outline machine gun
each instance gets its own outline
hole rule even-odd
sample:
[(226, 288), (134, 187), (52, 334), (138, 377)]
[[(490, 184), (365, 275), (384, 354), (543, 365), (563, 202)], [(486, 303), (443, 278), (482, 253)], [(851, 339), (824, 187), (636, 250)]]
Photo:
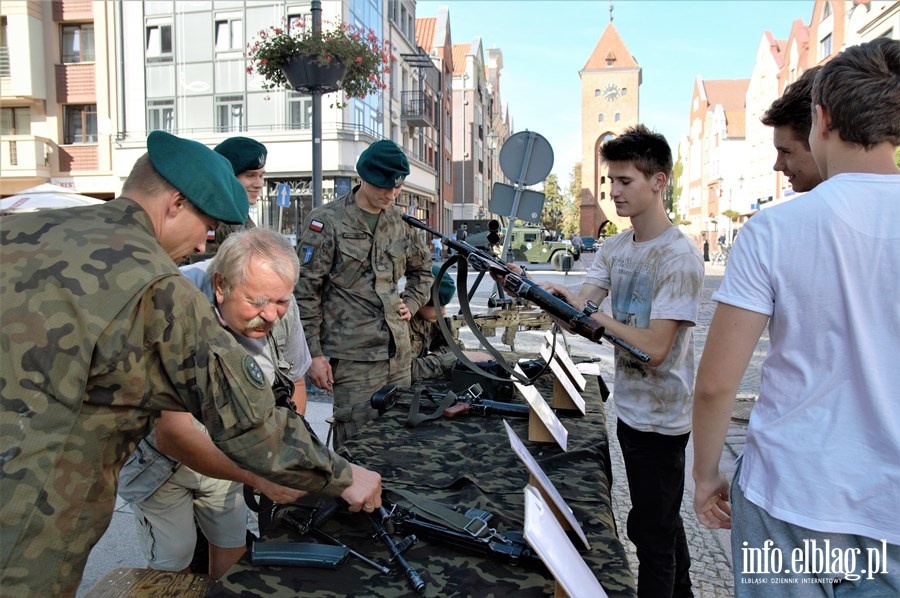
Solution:
[[(284, 524), (302, 536), (311, 533), (329, 542), (329, 545), (323, 545), (292, 542), (256, 542), (250, 555), (253, 563), (338, 568), (350, 554), (384, 574), (393, 574), (393, 568), (382, 564), (361, 554), (319, 528), (339, 511), (347, 508), (347, 503), (340, 499), (333, 499), (326, 502), (305, 516), (303, 507), (296, 505), (277, 505), (273, 510), (272, 522)], [(374, 537), (384, 545), (389, 554), (388, 563), (397, 567), (404, 573), (411, 588), (418, 593), (424, 593), (426, 584), (402, 553), (419, 541), (415, 535), (409, 535), (398, 544), (393, 539), (384, 524), (390, 520), (390, 514), (382, 507), (376, 512), (364, 514), (372, 527)]]
[[(287, 527), (301, 536), (315, 535), (329, 544), (313, 544), (297, 542), (255, 542), (251, 556), (255, 563), (267, 564), (338, 568), (350, 554), (383, 574), (394, 574), (395, 566), (404, 572), (412, 588), (419, 593), (423, 592), (426, 584), (402, 554), (418, 542), (418, 537), (467, 553), (501, 560), (512, 565), (546, 571), (546, 566), (528, 544), (521, 532), (502, 532), (491, 526), (495, 515), (484, 510), (472, 508), (467, 509), (426, 499), (407, 491), (386, 489), (382, 498), (383, 506), (378, 511), (366, 515), (374, 532), (374, 537), (384, 544), (389, 554), (389, 566), (356, 552), (338, 539), (322, 531), (320, 527), (337, 513), (346, 509), (346, 503), (339, 499), (328, 500), (320, 505), (311, 507), (300, 503), (276, 506), (272, 522)], [(391, 538), (392, 533), (403, 537), (399, 544)], [(343, 557), (332, 557), (332, 552)]]
[[(488, 417), (494, 415), (509, 417), (529, 417), (529, 407), (525, 405), (482, 399), (482, 387), (478, 384), (474, 384), (459, 395), (449, 391), (401, 389), (391, 385), (383, 387), (374, 393), (370, 399), (370, 406), (378, 410), (380, 415), (395, 405), (401, 397), (409, 397), (411, 402), (409, 415), (406, 423), (407, 427), (415, 427), (426, 421), (444, 416), (450, 418), (467, 413)], [(427, 415), (419, 413), (419, 405), (423, 396), (435, 405), (434, 411)]]
[[(503, 278), (503, 288), (521, 298), (531, 302), (560, 322), (569, 330), (594, 342), (599, 342), (603, 337), (645, 363), (651, 361), (648, 354), (619, 338), (607, 333), (604, 327), (591, 318), (591, 314), (576, 308), (542, 288), (522, 274), (516, 273), (494, 256), (463, 241), (455, 240), (443, 235), (415, 217), (405, 214), (401, 217), (410, 225), (424, 230), (441, 239), (444, 244), (454, 250), (463, 261), (479, 272), (488, 272)], [(442, 273), (458, 259), (455, 255), (442, 266)], [(464, 267), (460, 266), (459, 272), (460, 278), (464, 273)]]

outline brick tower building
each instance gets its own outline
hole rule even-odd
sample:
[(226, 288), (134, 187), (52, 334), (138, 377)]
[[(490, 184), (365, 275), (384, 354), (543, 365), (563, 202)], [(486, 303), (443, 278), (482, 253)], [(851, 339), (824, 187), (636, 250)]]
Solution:
[(608, 220), (614, 222), (620, 231), (631, 226), (628, 220), (617, 216), (609, 196), (609, 183), (606, 176), (606, 167), (600, 162), (599, 149), (605, 140), (620, 134), (627, 128), (639, 123), (639, 87), (641, 83), (641, 68), (627, 48), (611, 20), (580, 73), (582, 92), (582, 175), (580, 213), (580, 233), (585, 236), (599, 236), (598, 231)]

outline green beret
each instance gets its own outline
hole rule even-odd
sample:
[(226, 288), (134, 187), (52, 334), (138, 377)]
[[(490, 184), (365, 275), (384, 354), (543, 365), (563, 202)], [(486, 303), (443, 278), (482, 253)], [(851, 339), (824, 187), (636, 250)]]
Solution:
[[(441, 306), (445, 306), (451, 301), (455, 294), (456, 290), (455, 284), (451, 276), (447, 272), (439, 281), (437, 278), (441, 267), (433, 264), (432, 269), (435, 279), (434, 285), (439, 285), (439, 301)], [(431, 300), (425, 305), (433, 305), (433, 301)]]
[(246, 171), (260, 169), (265, 167), (267, 155), (267, 149), (262, 143), (250, 138), (237, 136), (225, 140), (214, 148), (216, 152), (222, 155), (230, 161), (234, 174), (238, 175)]
[(150, 133), (147, 139), (147, 144), (149, 159), (156, 171), (203, 213), (221, 222), (229, 224), (243, 224), (247, 219), (249, 204), (246, 191), (241, 183), (235, 178), (228, 160), (199, 142), (174, 136), (163, 131), (157, 130)]
[(399, 187), (410, 173), (408, 160), (402, 149), (395, 142), (388, 140), (381, 140), (369, 146), (360, 156), (356, 168), (358, 175), (365, 181), (377, 187), (387, 189)]

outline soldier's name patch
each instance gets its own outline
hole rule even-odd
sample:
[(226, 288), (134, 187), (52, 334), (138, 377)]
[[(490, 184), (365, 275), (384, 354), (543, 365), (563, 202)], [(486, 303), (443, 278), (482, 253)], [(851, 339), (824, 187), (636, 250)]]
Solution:
[(263, 389), (267, 387), (267, 383), (263, 371), (253, 357), (246, 355), (243, 359), (243, 364), (244, 372), (248, 380), (256, 387), (260, 389)]
[(348, 239), (353, 239), (358, 240), (367, 239), (368, 235), (364, 233), (343, 233), (341, 238)]
[(314, 252), (314, 247), (309, 245), (301, 245), (302, 257), (302, 264), (305, 265), (309, 263), (312, 259)]
[(311, 230), (315, 232), (321, 232), (324, 228), (324, 223), (321, 222), (316, 220), (312, 220), (309, 226), (309, 230)]

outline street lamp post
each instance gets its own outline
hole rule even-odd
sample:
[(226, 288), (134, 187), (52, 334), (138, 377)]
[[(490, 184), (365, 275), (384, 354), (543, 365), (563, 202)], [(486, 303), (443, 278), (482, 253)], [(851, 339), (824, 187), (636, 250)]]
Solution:
[[(322, 147), (321, 143), (322, 131), (322, 93), (320, 89), (312, 89), (312, 112), (312, 209), (322, 205)], [(314, 35), (319, 35), (321, 31), (321, 0), (312, 0), (310, 7), (312, 18), (312, 29)]]

